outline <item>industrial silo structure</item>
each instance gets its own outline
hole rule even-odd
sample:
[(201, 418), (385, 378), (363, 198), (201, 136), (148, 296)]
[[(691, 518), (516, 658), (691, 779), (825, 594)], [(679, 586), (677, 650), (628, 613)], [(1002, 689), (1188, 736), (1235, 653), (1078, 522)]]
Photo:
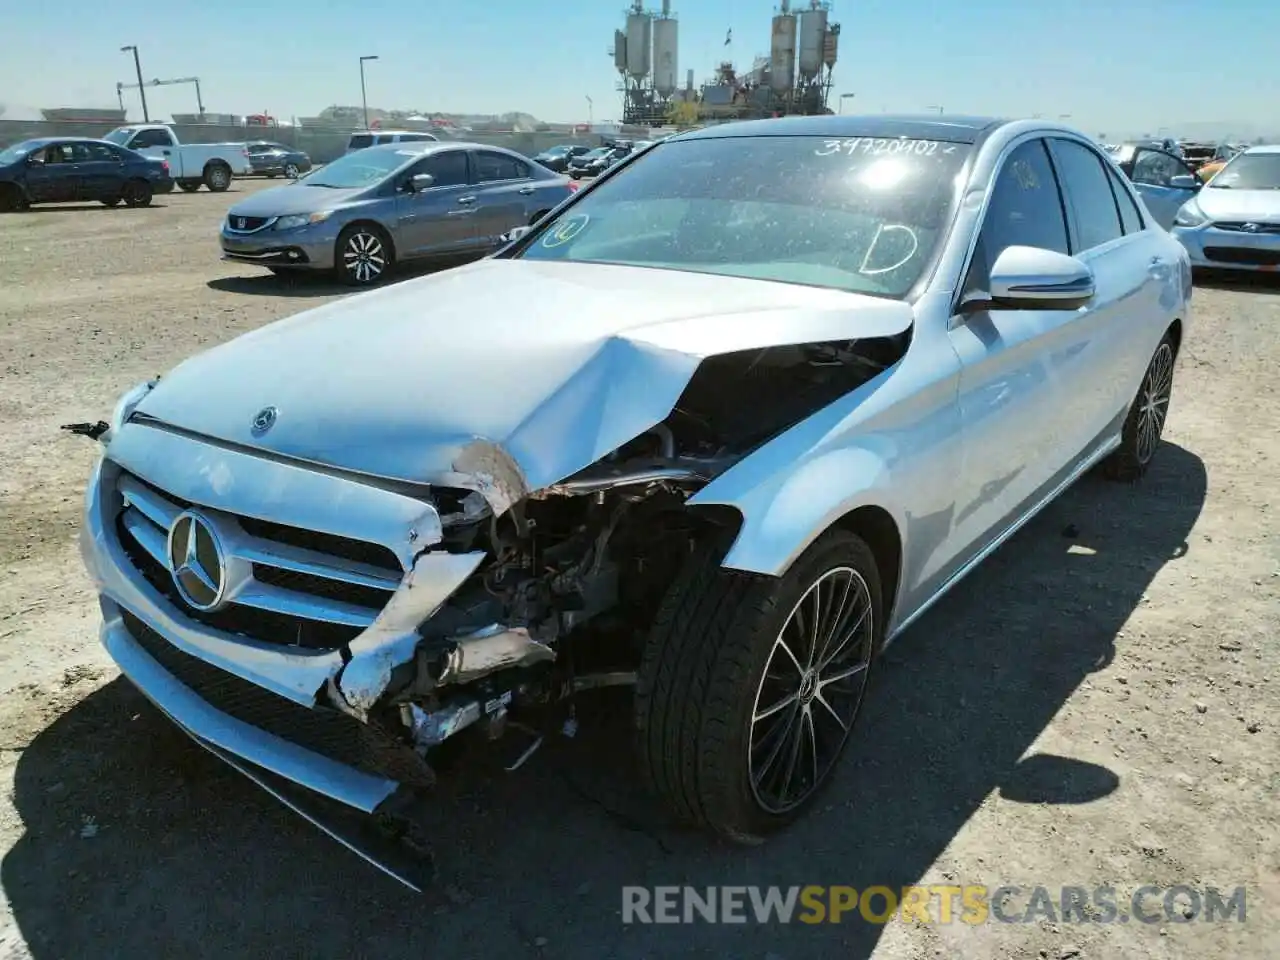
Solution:
[(677, 20), (670, 15), (669, 0), (663, 3), (663, 14), (652, 21), (652, 42), (654, 89), (662, 99), (669, 98), (678, 87), (678, 31)]
[(824, 65), (824, 57), (827, 33), (828, 10), (827, 5), (816, 0), (812, 0), (810, 8), (800, 12), (799, 18), (798, 64), (800, 77), (806, 81), (810, 81), (821, 73)]
[(792, 89), (795, 73), (797, 29), (797, 19), (789, 10), (789, 3), (784, 0), (779, 13), (773, 17), (771, 35), (769, 76), (771, 89), (779, 93), (784, 93)]
[(652, 26), (653, 22), (651, 14), (643, 10), (639, 1), (628, 14), (626, 22), (626, 65), (628, 75), (638, 81), (648, 76), (651, 68)]
[(627, 38), (625, 32), (621, 30), (615, 30), (614, 35), (613, 57), (615, 67), (620, 74), (625, 74), (627, 71)]
[(839, 24), (828, 25), (824, 42), (823, 62), (828, 71), (832, 69), (838, 60), (838, 38), (840, 29)]

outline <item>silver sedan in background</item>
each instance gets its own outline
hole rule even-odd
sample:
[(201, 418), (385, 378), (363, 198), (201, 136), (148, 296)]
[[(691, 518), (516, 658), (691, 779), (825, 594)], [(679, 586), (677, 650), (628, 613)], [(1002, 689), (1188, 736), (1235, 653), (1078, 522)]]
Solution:
[(221, 228), (221, 246), (224, 260), (258, 264), (278, 273), (300, 269), (333, 271), (339, 280), (355, 287), (377, 284), (397, 261), (483, 255), (500, 246), (502, 235), (514, 227), (531, 224), (570, 196), (577, 184), (514, 152), (481, 144), (424, 142), (387, 144), (349, 153), (300, 182), (260, 192), (233, 206)]
[(1254, 147), (1234, 156), (1194, 198), (1187, 200), (1177, 213), (1172, 232), (1187, 250), (1193, 267), (1270, 272), (1280, 270), (1280, 145)]

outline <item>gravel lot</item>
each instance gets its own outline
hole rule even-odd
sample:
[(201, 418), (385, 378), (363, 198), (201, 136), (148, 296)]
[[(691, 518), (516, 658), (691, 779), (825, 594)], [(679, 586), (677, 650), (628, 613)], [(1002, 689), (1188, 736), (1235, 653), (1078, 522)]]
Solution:
[[(735, 850), (665, 826), (639, 792), (628, 763), (621, 711), (585, 712), (580, 737), (549, 746), (516, 775), (466, 768), (440, 792), (437, 888), (417, 898), (380, 876), (182, 738), (120, 678), (96, 643), (97, 612), (75, 546), (82, 488), (96, 445), (59, 432), (59, 423), (104, 418), (121, 390), (196, 351), (346, 292), (322, 282), (288, 283), (217, 259), (216, 224), (238, 196), (273, 184), (238, 181), (230, 194), (167, 195), (145, 210), (64, 207), (0, 217), (0, 738), (2, 879), (0, 957), (574, 957), (929, 958), (1274, 957), (1280, 938), (1280, 602), (1280, 376), (1280, 284), (1202, 287), (1179, 373), (1167, 440), (1147, 481), (1131, 489), (1086, 477), (891, 648), (844, 774), (812, 816), (765, 848)], [(1246, 922), (1077, 923), (1043, 917), (1029, 924), (872, 925), (852, 915), (839, 925), (622, 926), (622, 884), (883, 884), (1114, 885), (1122, 902), (1141, 884), (1248, 887)]]

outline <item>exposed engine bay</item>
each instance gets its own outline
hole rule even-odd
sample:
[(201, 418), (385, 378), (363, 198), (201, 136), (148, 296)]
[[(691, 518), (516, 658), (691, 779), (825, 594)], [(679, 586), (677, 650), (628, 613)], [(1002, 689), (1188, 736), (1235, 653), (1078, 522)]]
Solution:
[(504, 733), (511, 712), (563, 701), (586, 688), (633, 683), (645, 632), (682, 563), (702, 538), (737, 521), (712, 509), (690, 510), (685, 500), (761, 445), (884, 371), (904, 354), (909, 333), (895, 337), (769, 348), (715, 356), (703, 362), (666, 420), (572, 477), (535, 493), (497, 514), (478, 491), (434, 489), (444, 531), (443, 549), (454, 552), (485, 551), (490, 559), (418, 630), (421, 640), (412, 661), (396, 666), (379, 702), (365, 719), (413, 748), (428, 761), (434, 747), (467, 728), (480, 727), (493, 739)]

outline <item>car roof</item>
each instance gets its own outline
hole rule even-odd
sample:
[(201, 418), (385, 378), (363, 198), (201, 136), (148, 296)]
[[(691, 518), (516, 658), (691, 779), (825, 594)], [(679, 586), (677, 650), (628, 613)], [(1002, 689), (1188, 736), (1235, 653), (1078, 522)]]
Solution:
[(415, 135), (426, 135), (435, 136), (435, 134), (429, 131), (420, 131), (404, 129), (380, 129), (376, 130), (365, 130), (352, 132), (351, 136), (364, 135), (379, 136), (412, 134)]
[(379, 152), (412, 152), (420, 154), (425, 154), (431, 152), (442, 152), (457, 149), (479, 149), (496, 151), (518, 157), (522, 155), (506, 148), (482, 143), (463, 141), (413, 141), (411, 142), (376, 144), (362, 149), (361, 153), (370, 151)]
[(846, 115), (796, 116), (711, 125), (668, 138), (673, 141), (680, 140), (767, 136), (808, 136), (838, 138), (875, 137), (921, 139), (973, 144), (998, 127), (1012, 121), (1007, 119), (974, 116), (873, 114), (869, 115)]
[[(129, 152), (133, 151), (111, 141), (99, 138), (72, 136), (56, 137), (45, 137), (31, 138), (19, 142), (36, 147), (59, 143), (89, 143), (106, 145), (118, 149), (122, 149)], [(9, 146), (17, 146), (16, 143)]]

